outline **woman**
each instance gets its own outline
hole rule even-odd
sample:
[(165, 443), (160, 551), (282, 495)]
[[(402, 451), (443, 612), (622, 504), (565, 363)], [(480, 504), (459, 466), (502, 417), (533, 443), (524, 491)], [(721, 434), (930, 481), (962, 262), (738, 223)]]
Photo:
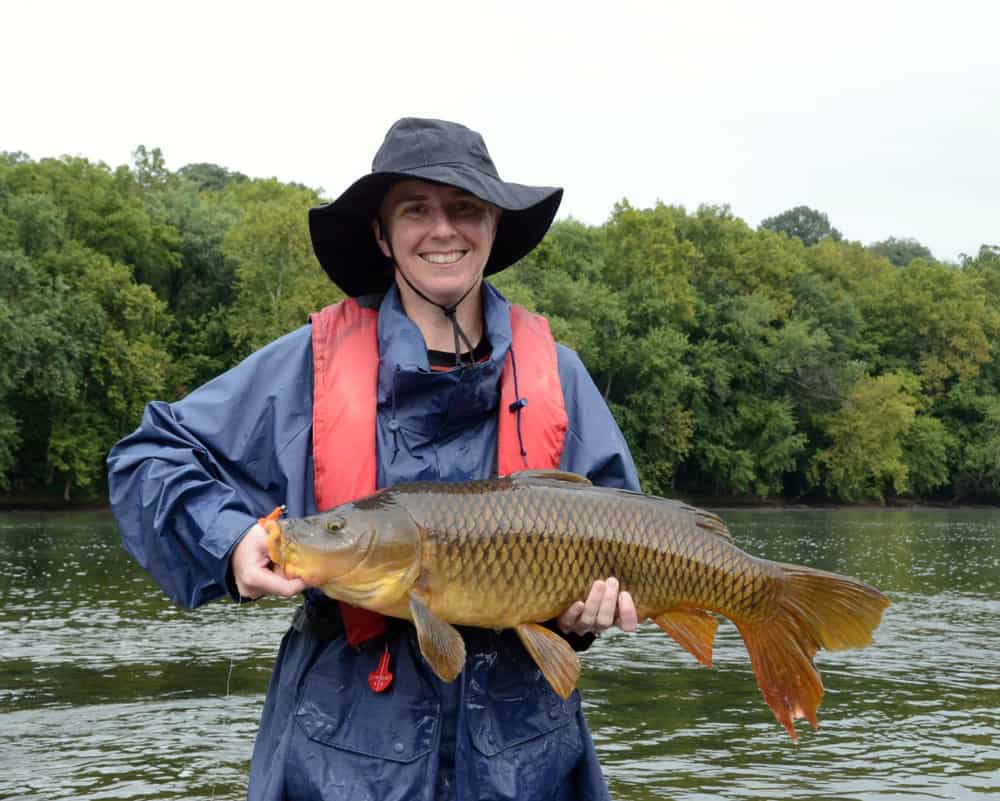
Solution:
[[(522, 258), (541, 241), (556, 212), (562, 191), (501, 182), (480, 135), (452, 122), (407, 118), (393, 124), (368, 173), (331, 204), (311, 210), (310, 229), (319, 262), (350, 299), (313, 315), (310, 324), (279, 339), (176, 404), (150, 403), (139, 429), (116, 446), (109, 459), (111, 497), (125, 546), (176, 602), (192, 607), (227, 593), (235, 599), (297, 594), (305, 587), (272, 572), (263, 531), (255, 522), (261, 513), (283, 502), (292, 516), (308, 514), (404, 481), (478, 479), (526, 468), (559, 468), (586, 475), (597, 484), (638, 489), (635, 468), (621, 433), (575, 353), (554, 343), (543, 319), (511, 305), (482, 279)], [(412, 626), (331, 601), (311, 589), (283, 641), (267, 695), (251, 767), (250, 799), (606, 798), (607, 792), (576, 692), (565, 702), (553, 693), (513, 633), (464, 628), (468, 661), (455, 683), (442, 683), (421, 659)], [(551, 623), (578, 649), (614, 623), (629, 631), (636, 626), (634, 605), (611, 576)]]

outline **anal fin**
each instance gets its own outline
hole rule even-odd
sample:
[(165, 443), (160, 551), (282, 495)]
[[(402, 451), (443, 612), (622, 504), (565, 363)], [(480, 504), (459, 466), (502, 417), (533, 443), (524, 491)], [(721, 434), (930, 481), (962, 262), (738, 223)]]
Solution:
[(699, 662), (707, 667), (712, 668), (712, 654), (714, 638), (718, 625), (718, 619), (711, 613), (698, 609), (675, 609), (663, 613), (654, 618), (654, 622), (680, 645), (692, 654)]
[(514, 628), (522, 643), (556, 693), (565, 700), (575, 690), (580, 674), (580, 665), (578, 656), (566, 641), (555, 632), (537, 623), (523, 623)]
[(416, 629), (421, 653), (436, 675), (444, 681), (452, 682), (463, 669), (466, 659), (465, 644), (459, 632), (450, 624), (434, 615), (425, 603), (410, 593), (409, 598), (409, 606)]

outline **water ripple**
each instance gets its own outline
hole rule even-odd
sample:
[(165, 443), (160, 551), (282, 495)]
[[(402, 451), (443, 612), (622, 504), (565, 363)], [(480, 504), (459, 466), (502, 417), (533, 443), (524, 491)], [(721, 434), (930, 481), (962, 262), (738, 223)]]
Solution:
[[(756, 554), (854, 574), (886, 590), (893, 601), (870, 649), (816, 655), (826, 688), (818, 732), (800, 723), (798, 746), (790, 740), (762, 700), (738, 632), (725, 621), (719, 628), (713, 671), (704, 669), (652, 624), (633, 635), (603, 636), (583, 658), (584, 704), (614, 797), (627, 800), (804, 799), (811, 801), (948, 801), (996, 798), (1000, 769), (1000, 516), (991, 512), (866, 511), (726, 513), (738, 543)], [(272, 660), (293, 605), (277, 601), (249, 605), (213, 604), (193, 612), (175, 609), (123, 553), (107, 515), (7, 515), (0, 515), (0, 643), (0, 797), (25, 799), (218, 799), (244, 796), (247, 764)]]

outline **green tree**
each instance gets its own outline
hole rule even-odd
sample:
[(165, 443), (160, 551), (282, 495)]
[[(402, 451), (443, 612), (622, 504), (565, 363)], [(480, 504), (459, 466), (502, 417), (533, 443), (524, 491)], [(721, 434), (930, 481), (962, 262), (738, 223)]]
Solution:
[(220, 191), (235, 183), (240, 183), (249, 179), (246, 175), (237, 171), (233, 171), (215, 164), (207, 163), (193, 163), (180, 168), (177, 172), (178, 177), (192, 183), (198, 191)]
[(236, 188), (244, 208), (241, 218), (226, 234), (223, 246), (224, 255), (235, 265), (236, 293), (228, 316), (230, 333), (240, 355), (245, 355), (293, 328), (305, 324), (310, 313), (344, 297), (317, 266), (307, 226), (307, 210), (319, 202), (314, 192), (284, 185), (274, 180), (247, 182)]
[(825, 426), (830, 445), (816, 453), (813, 462), (813, 475), (832, 493), (847, 501), (875, 499), (883, 500), (887, 492), (898, 494), (909, 491), (908, 470), (902, 446), (914, 423), (917, 405), (915, 394), (917, 383), (913, 376), (898, 372), (875, 377), (869, 376), (861, 378), (848, 394), (841, 409), (829, 418)]
[(1000, 499), (1000, 395), (993, 395), (981, 403), (982, 419), (970, 431), (965, 443), (955, 478), (956, 494), (959, 499), (967, 497), (996, 500)]
[(171, 273), (181, 267), (177, 249), (177, 231), (147, 208), (147, 198), (153, 194), (145, 188), (137, 175), (124, 166), (113, 172), (104, 164), (92, 164), (83, 158), (66, 158), (16, 164), (6, 178), (12, 194), (22, 197), (26, 195), (45, 196), (50, 208), (58, 210), (61, 234), (66, 239), (72, 239), (118, 263), (129, 266), (138, 282), (150, 284), (161, 298), (168, 294)]
[(653, 209), (637, 210), (624, 200), (616, 204), (609, 220), (604, 226), (605, 250), (603, 278), (614, 289), (625, 292), (638, 304), (658, 317), (646, 321), (652, 325), (682, 325), (693, 318), (696, 294), (691, 279), (697, 262), (696, 248), (678, 237), (676, 227), (677, 210), (659, 203)]
[(885, 258), (895, 265), (901, 267), (905, 267), (915, 260), (920, 259), (927, 263), (933, 263), (935, 260), (931, 250), (915, 239), (890, 237), (884, 240), (873, 243), (867, 247), (874, 255)]
[(44, 446), (45, 484), (60, 480), (67, 500), (74, 486), (90, 492), (104, 476), (104, 457), (114, 442), (137, 424), (145, 401), (162, 396), (171, 359), (161, 343), (171, 323), (163, 305), (148, 287), (135, 283), (127, 266), (113, 263), (75, 243), (39, 262), (48, 278), (48, 313), (31, 322), (34, 330), (48, 332), (37, 345), (37, 361), (20, 391), (22, 410), (27, 404), (44, 413), (44, 421), (31, 427), (34, 453)]
[(956, 384), (938, 405), (943, 419), (956, 446), (952, 474), (955, 497), (961, 499), (1000, 500), (1000, 363), (995, 359), (985, 371), (973, 379)]
[(1000, 245), (983, 245), (975, 258), (963, 257), (963, 269), (978, 277), (984, 288), (987, 298), (991, 299), (994, 308), (1000, 308)]
[(140, 185), (147, 191), (165, 188), (171, 181), (173, 177), (168, 169), (161, 149), (157, 147), (151, 150), (140, 144), (133, 153), (133, 174)]
[(922, 415), (917, 415), (903, 440), (904, 460), (906, 465), (909, 485), (916, 495), (926, 497), (951, 483), (951, 462), (957, 443), (942, 421), (934, 417)]
[(685, 467), (685, 485), (707, 489), (716, 494), (755, 494), (760, 496), (781, 493), (785, 474), (792, 470), (805, 445), (807, 437), (799, 430), (793, 395), (789, 392), (789, 378), (797, 369), (798, 352), (780, 323), (779, 303), (763, 292), (744, 295), (734, 295), (702, 309), (698, 317), (705, 325), (704, 337), (693, 347), (691, 365), (700, 385), (691, 402), (696, 424), (690, 461)]
[(973, 378), (991, 358), (990, 340), (1000, 334), (1000, 319), (990, 307), (982, 286), (975, 276), (959, 268), (916, 261), (904, 270), (893, 270), (868, 283), (859, 294), (866, 321), (866, 335), (877, 351), (876, 364), (883, 370), (908, 370), (919, 375), (926, 391), (936, 398), (950, 382)]
[(14, 395), (22, 386), (36, 353), (35, 331), (25, 310), (42, 300), (36, 284), (36, 278), (29, 259), (22, 253), (12, 249), (2, 249), (0, 253), (0, 488), (7, 489), (10, 485), (9, 476), (15, 464), (22, 441), (21, 424), (13, 408)]
[(170, 380), (173, 397), (178, 397), (233, 365), (236, 349), (228, 324), (228, 317), (236, 296), (235, 260), (226, 254), (224, 244), (226, 235), (241, 218), (242, 210), (237, 198), (228, 193), (198, 190), (189, 181), (181, 180), (159, 194), (164, 217), (178, 232), (178, 253), (182, 267), (172, 272), (168, 296), (163, 298), (176, 322), (169, 346), (175, 360)]
[(827, 215), (807, 206), (802, 205), (765, 219), (760, 224), (760, 228), (797, 238), (803, 242), (807, 247), (815, 245), (821, 241), (828, 238), (834, 241), (842, 240), (842, 234), (831, 225)]

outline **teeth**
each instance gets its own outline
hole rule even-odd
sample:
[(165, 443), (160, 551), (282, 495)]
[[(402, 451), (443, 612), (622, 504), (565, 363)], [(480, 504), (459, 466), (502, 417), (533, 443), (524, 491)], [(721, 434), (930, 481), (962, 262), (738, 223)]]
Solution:
[(427, 261), (436, 264), (450, 264), (456, 262), (461, 259), (464, 254), (463, 250), (445, 253), (427, 253), (421, 254), (422, 258)]

